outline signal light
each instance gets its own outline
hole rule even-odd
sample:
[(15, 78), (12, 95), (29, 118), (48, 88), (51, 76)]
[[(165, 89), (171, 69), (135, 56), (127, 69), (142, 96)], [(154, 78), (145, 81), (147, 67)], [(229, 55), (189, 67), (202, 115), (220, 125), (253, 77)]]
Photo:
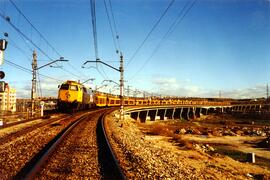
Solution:
[(0, 92), (5, 92), (5, 87), (6, 83), (4, 81), (0, 81)]
[(8, 42), (4, 39), (0, 39), (0, 50), (4, 51), (7, 47)]
[(0, 71), (0, 79), (3, 79), (5, 77), (5, 73), (2, 71)]

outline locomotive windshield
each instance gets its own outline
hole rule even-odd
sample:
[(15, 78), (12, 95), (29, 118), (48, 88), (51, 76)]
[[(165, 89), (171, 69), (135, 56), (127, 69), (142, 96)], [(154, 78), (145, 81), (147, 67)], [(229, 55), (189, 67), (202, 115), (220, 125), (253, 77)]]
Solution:
[(78, 86), (74, 85), (70, 85), (70, 90), (73, 91), (78, 91)]
[(60, 88), (62, 90), (68, 90), (69, 89), (69, 85), (67, 84), (62, 84)]

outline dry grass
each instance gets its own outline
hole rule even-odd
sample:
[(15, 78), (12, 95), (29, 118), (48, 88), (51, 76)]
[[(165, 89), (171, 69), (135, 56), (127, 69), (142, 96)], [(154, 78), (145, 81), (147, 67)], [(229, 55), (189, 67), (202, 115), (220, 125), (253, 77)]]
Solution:
[(183, 139), (181, 135), (177, 134), (176, 133), (179, 128), (178, 128), (175, 126), (169, 126), (161, 123), (155, 124), (157, 123), (150, 125), (152, 127), (148, 128), (146, 127), (149, 125), (141, 124), (141, 127), (147, 128), (147, 132), (148, 135), (158, 135), (162, 136), (171, 137), (171, 142), (175, 143), (176, 144), (180, 147), (184, 149), (194, 149), (192, 144), (193, 143), (188, 141), (184, 139)]
[[(223, 157), (231, 157), (232, 164), (236, 163), (235, 167), (239, 166), (238, 161), (244, 161), (241, 153), (235, 151), (232, 153), (228, 154), (217, 151), (214, 151), (212, 155), (209, 154), (208, 157), (204, 152), (200, 152), (195, 146), (199, 145), (205, 145), (205, 143), (203, 142), (188, 138), (187, 137), (193, 137), (203, 138), (202, 135), (208, 138), (218, 138), (218, 137), (222, 138), (225, 131), (228, 130), (228, 127), (233, 127), (238, 123), (234, 121), (230, 121), (226, 119), (220, 120), (215, 117), (214, 120), (207, 120), (195, 123), (191, 121), (182, 122), (180, 121), (166, 121), (162, 122), (140, 123), (138, 124), (140, 128), (145, 134), (152, 135), (156, 135), (160, 136), (169, 137), (169, 142), (177, 146), (181, 150), (195, 150), (193, 151), (186, 151), (190, 153), (189, 159), (200, 160), (202, 155), (203, 156), (206, 156), (211, 159), (213, 158), (216, 159), (215, 153)], [(269, 169), (269, 163), (267, 160), (260, 158), (263, 160), (258, 159), (258, 163), (255, 164), (264, 168)], [(233, 132), (239, 136), (244, 135), (243, 131), (231, 129), (231, 132)], [(214, 144), (215, 149), (223, 144), (221, 142), (215, 145)], [(252, 172), (250, 166), (246, 172)], [(223, 158), (221, 158), (219, 163), (223, 164)], [(181, 130), (187, 131), (182, 134)], [(250, 123), (247, 123), (247, 126), (250, 126)], [(197, 152), (195, 155), (191, 152)], [(192, 133), (187, 132), (192, 130)], [(233, 159), (238, 160), (234, 161)], [(200, 156), (196, 156), (200, 154)], [(226, 128), (223, 127), (226, 126)]]
[[(150, 134), (155, 135), (160, 135), (169, 137), (174, 135), (174, 133), (177, 128), (172, 127), (162, 124), (152, 124), (150, 129), (148, 130), (151, 130), (147, 132)], [(147, 127), (148, 126), (144, 126), (142, 123), (143, 127)]]

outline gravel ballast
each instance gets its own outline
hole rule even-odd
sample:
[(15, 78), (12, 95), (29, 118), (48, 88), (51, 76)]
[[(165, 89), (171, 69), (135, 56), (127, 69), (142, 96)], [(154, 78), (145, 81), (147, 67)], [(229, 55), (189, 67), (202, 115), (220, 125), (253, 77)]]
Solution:
[(270, 177), (269, 170), (263, 169), (259, 167), (235, 161), (227, 156), (215, 156), (213, 157), (205, 153), (194, 150), (184, 150), (171, 143), (170, 140), (163, 137), (148, 136), (140, 130), (137, 125), (138, 122), (126, 117), (124, 121), (119, 120), (118, 116), (118, 112), (115, 112), (106, 118), (106, 128), (110, 138), (110, 140), (116, 153), (123, 171), (128, 179), (161, 179), (159, 178), (179, 179), (248, 179), (253, 177), (253, 172), (259, 173), (264, 175), (264, 177)]

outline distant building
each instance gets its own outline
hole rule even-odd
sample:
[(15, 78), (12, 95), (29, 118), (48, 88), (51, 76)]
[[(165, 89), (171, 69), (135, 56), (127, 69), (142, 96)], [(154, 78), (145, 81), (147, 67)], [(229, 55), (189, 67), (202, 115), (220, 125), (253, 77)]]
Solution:
[(16, 109), (16, 111), (19, 112), (26, 112), (30, 110), (31, 104), (31, 99), (17, 99), (17, 101), (16, 106), (17, 104)]
[(15, 112), (16, 110), (16, 90), (12, 88), (9, 87), (8, 83), (0, 82), (5, 84), (4, 85), (4, 87), (0, 88), (0, 110), (3, 111), (8, 111)]

